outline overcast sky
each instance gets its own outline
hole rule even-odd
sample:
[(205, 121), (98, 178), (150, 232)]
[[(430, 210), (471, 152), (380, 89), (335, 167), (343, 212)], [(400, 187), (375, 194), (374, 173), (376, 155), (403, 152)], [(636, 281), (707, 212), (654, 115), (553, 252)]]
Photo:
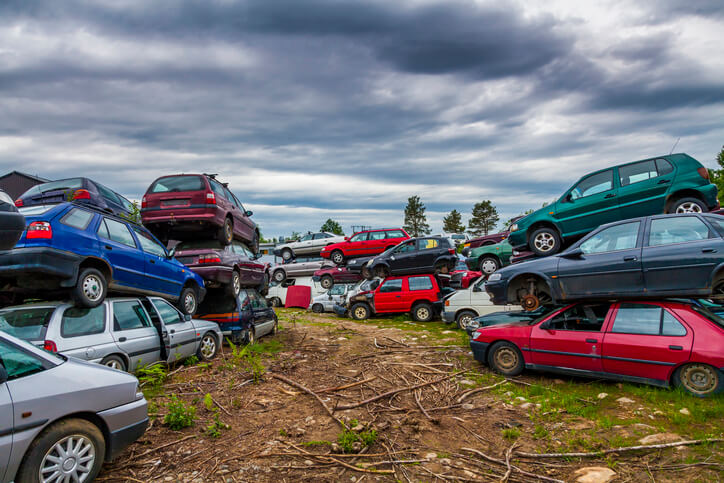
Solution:
[(351, 224), (401, 226), (407, 197), (420, 195), (434, 231), (441, 230), (441, 218), (454, 207), (468, 219), (473, 203), (490, 198), (504, 219), (553, 199), (585, 172), (614, 164), (668, 153), (679, 136), (677, 151), (687, 152), (709, 167), (724, 143), (724, 1), (712, 0), (487, 2), (483, 1), (167, 0), (0, 0), (0, 173), (15, 169), (50, 178), (87, 175), (136, 200), (159, 175), (181, 172), (216, 172), (251, 210), (266, 237), (318, 228), (327, 217), (339, 220), (348, 233)]

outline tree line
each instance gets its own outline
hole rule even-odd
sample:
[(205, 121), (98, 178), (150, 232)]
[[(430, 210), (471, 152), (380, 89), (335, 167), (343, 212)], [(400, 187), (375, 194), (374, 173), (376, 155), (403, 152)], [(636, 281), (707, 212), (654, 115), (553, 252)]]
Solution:
[[(474, 236), (484, 236), (493, 231), (500, 219), (496, 208), (489, 199), (474, 204), (471, 217), (468, 221), (467, 231)], [(425, 205), (421, 202), (420, 197), (415, 195), (410, 197), (404, 211), (404, 228), (411, 236), (416, 237), (430, 234), (431, 230), (427, 222), (426, 209)], [(466, 231), (466, 227), (463, 223), (461, 213), (454, 209), (443, 219), (443, 231), (449, 233), (462, 233)]]

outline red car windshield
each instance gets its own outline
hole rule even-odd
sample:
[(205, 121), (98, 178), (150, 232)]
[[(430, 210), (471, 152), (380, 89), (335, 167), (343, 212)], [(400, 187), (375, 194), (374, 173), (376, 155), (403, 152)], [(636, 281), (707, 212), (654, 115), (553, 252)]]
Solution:
[(149, 190), (149, 193), (182, 192), (189, 191), (200, 191), (205, 189), (205, 184), (200, 176), (174, 176), (161, 178), (155, 181)]

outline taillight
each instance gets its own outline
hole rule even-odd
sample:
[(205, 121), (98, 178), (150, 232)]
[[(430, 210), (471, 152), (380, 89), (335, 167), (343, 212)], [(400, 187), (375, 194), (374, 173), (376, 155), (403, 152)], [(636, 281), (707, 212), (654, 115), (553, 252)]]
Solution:
[(698, 168), (697, 171), (703, 178), (708, 180), (710, 179), (708, 169), (704, 167), (700, 167), (702, 168)]
[(219, 256), (215, 254), (206, 254), (204, 255), (200, 255), (198, 259), (198, 263), (201, 264), (221, 263), (221, 260)]
[(43, 349), (49, 352), (56, 353), (58, 352), (56, 343), (54, 341), (50, 340), (45, 340), (44, 343)]
[(88, 190), (84, 189), (78, 189), (73, 193), (72, 200), (90, 200), (91, 198), (90, 193)]
[(445, 300), (445, 306), (450, 306), (450, 302), (449, 299), (447, 300)]
[(145, 196), (142, 199), (141, 204), (141, 208), (143, 209), (147, 208), (147, 200)]
[(455, 254), (455, 249), (453, 248), (449, 248), (448, 250), (449, 254)]
[(24, 203), (22, 199), (17, 199), (14, 204), (15, 204), (16, 207), (23, 207), (24, 205)]
[(216, 204), (215, 194), (212, 192), (207, 192), (206, 195), (206, 200), (207, 204)]
[(52, 234), (52, 228), (49, 222), (41, 221), (37, 221), (29, 224), (27, 228), (26, 239), (51, 239), (53, 235)]

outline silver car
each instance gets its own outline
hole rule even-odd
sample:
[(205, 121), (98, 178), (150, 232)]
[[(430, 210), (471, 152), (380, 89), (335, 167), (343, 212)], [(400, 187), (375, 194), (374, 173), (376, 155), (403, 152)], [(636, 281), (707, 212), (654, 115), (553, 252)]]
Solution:
[(274, 265), (269, 269), (272, 281), (280, 283), (289, 278), (312, 276), (316, 271), (321, 269), (335, 267), (336, 265), (329, 260), (318, 258), (316, 259), (306, 259), (290, 263), (286, 263)]
[(180, 312), (170, 303), (159, 297), (143, 297), (139, 298), (109, 298), (96, 308), (80, 308), (68, 303), (47, 302), (11, 307), (0, 310), (0, 330), (32, 343), (47, 350), (105, 365), (115, 369), (133, 372), (141, 365), (162, 361), (170, 362), (196, 355), (203, 360), (209, 360), (215, 356), (223, 339), (218, 324), (208, 321), (196, 320)]
[(325, 293), (315, 296), (310, 303), (309, 309), (316, 313), (332, 312), (335, 304), (341, 304), (349, 290), (356, 286), (356, 284), (336, 284)]
[(344, 235), (336, 235), (326, 232), (322, 232), (312, 233), (310, 232), (300, 239), (300, 240), (280, 245), (274, 248), (273, 253), (277, 256), (281, 256), (285, 262), (301, 255), (314, 256), (318, 256), (323, 248), (328, 245), (345, 241)]
[(125, 373), (72, 358), (48, 353), (12, 336), (0, 332), (0, 483), (58, 482), (67, 481), (79, 482), (90, 481), (98, 474), (104, 461), (109, 461), (142, 435), (148, 424), (147, 403), (135, 377)]

